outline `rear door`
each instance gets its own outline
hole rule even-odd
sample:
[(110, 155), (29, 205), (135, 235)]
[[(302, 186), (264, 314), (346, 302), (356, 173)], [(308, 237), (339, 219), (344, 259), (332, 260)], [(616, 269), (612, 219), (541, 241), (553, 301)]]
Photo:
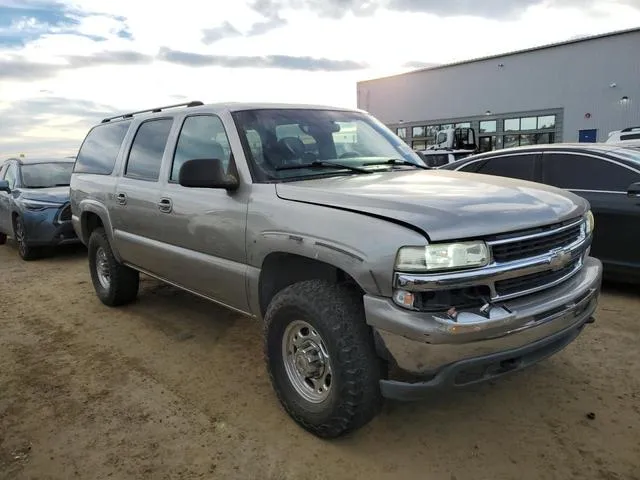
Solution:
[(636, 198), (627, 195), (628, 187), (635, 182), (640, 182), (640, 171), (616, 160), (584, 153), (568, 152), (549, 152), (544, 153), (542, 165), (543, 182), (551, 185), (569, 190), (585, 198), (590, 202), (596, 223), (592, 251), (592, 255), (600, 259), (608, 266), (610, 271), (626, 271), (640, 268), (640, 201)]
[(113, 223), (114, 237), (119, 253), (125, 262), (152, 273), (156, 273), (163, 259), (162, 250), (159, 246), (163, 230), (159, 215), (161, 192), (159, 177), (168, 139), (173, 125), (173, 117), (164, 117), (143, 121), (138, 127), (130, 147), (125, 157), (123, 171), (117, 182), (114, 194)]

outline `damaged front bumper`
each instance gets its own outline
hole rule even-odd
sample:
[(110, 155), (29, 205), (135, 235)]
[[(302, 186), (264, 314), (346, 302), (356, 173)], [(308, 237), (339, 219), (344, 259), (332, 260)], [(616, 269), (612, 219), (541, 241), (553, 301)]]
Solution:
[(484, 313), (459, 312), (455, 319), (443, 314), (410, 311), (399, 307), (390, 299), (365, 295), (364, 300), (367, 323), (373, 327), (379, 354), (401, 370), (411, 374), (417, 381), (407, 382), (388, 379), (381, 381), (381, 391), (386, 398), (409, 400), (421, 398), (438, 389), (464, 386), (488, 380), (529, 366), (561, 350), (575, 339), (586, 324), (592, 321), (601, 287), (602, 263), (593, 257), (586, 257), (582, 268), (573, 276), (561, 284), (543, 291), (510, 300), (494, 302)]

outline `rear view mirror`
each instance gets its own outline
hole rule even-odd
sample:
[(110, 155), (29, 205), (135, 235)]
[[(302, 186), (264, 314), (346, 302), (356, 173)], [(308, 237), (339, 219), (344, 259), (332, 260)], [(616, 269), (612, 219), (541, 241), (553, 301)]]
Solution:
[(218, 159), (193, 159), (184, 162), (179, 171), (179, 184), (185, 187), (198, 188), (223, 188), (227, 190), (235, 190), (240, 186), (237, 177), (227, 174), (223, 167), (222, 161)]
[(636, 197), (640, 197), (640, 182), (637, 182), (630, 185), (627, 192), (628, 196)]
[(10, 193), (11, 191), (8, 181), (4, 180), (0, 180), (0, 191), (3, 191), (7, 193)]

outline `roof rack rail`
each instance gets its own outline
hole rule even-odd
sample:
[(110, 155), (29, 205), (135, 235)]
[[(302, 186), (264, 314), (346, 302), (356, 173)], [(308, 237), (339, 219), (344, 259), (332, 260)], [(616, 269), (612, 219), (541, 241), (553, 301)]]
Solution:
[(622, 130), (621, 129), (621, 133), (624, 133), (633, 131), (637, 129), (640, 129), (640, 126), (637, 126), (633, 127), (629, 127)]
[(122, 114), (111, 117), (105, 118), (100, 123), (106, 123), (116, 119), (124, 119), (131, 118), (135, 115), (152, 112), (153, 113), (161, 112), (166, 109), (178, 107), (190, 107), (201, 106), (205, 104), (200, 101), (190, 101), (192, 102), (187, 102), (159, 107)]

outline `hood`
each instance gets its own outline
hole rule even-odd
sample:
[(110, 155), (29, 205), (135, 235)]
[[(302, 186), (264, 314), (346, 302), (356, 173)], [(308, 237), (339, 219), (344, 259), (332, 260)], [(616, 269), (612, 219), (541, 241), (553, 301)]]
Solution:
[(345, 176), (276, 184), (277, 195), (283, 199), (349, 210), (384, 218), (407, 225), (424, 233), (432, 241), (474, 238), (531, 228), (574, 218), (586, 212), (588, 208), (587, 201), (569, 192), (541, 184), (502, 177), (441, 170), (412, 170)]
[(56, 187), (46, 188), (30, 189), (26, 188), (22, 189), (22, 199), (28, 199), (44, 201), (58, 203), (62, 204), (68, 202), (70, 197), (70, 189), (69, 185), (64, 187)]

